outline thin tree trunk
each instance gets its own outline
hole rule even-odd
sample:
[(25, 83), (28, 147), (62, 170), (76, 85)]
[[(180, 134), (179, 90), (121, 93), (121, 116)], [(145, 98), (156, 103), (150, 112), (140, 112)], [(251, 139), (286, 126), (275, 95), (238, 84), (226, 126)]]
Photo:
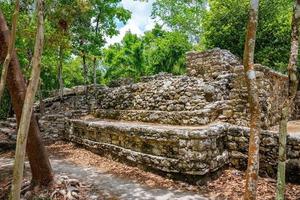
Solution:
[(42, 81), (40, 78), (38, 91), (39, 95), (38, 93), (39, 99), (39, 113), (43, 116), (45, 112), (45, 104), (43, 99), (42, 88)]
[(20, 196), (23, 174), (25, 155), (26, 146), (28, 133), (30, 125), (30, 121), (32, 114), (33, 106), (40, 79), (41, 64), (41, 60), (43, 48), (44, 38), (44, 31), (43, 8), (43, 0), (37, 0), (37, 14), (38, 18), (37, 23), (38, 23), (37, 28), (37, 32), (34, 53), (32, 60), (32, 71), (28, 87), (26, 91), (25, 100), (23, 105), (21, 118), (18, 131), (14, 167), (12, 184), (11, 195), (11, 200), (19, 200)]
[(281, 120), (279, 126), (279, 150), (278, 165), (277, 178), (276, 199), (279, 200), (284, 200), (285, 186), (285, 182), (286, 160), (286, 146), (287, 128), (287, 124), (289, 115), (289, 111), (296, 95), (298, 85), (297, 74), (297, 66), (299, 46), (299, 38), (300, 16), (300, 0), (295, 0), (295, 3), (293, 13), (292, 22), (291, 45), (291, 49), (289, 62), (288, 67), (288, 75), (289, 79), (288, 92), (288, 97), (285, 102), (283, 106), (281, 116)]
[(259, 0), (251, 0), (250, 5), (250, 11), (246, 38), (243, 61), (245, 77), (248, 91), (248, 95), (250, 107), (250, 135), (248, 155), (248, 165), (246, 175), (246, 183), (244, 197), (245, 200), (256, 200), (256, 193), (258, 176), (259, 166), (259, 146), (260, 142), (259, 138), (260, 134), (260, 107), (259, 102), (258, 91), (256, 81), (256, 76), (254, 68), (254, 55), (255, 47), (256, 33), (258, 18), (258, 14)]
[(96, 87), (97, 83), (97, 69), (96, 71), (97, 67), (97, 63), (96, 56), (93, 61), (93, 66), (94, 64), (93, 69), (93, 79), (94, 87)]
[(59, 95), (61, 100), (63, 100), (63, 93), (64, 87), (64, 83), (62, 75), (63, 61), (63, 49), (61, 45), (60, 44), (59, 51), (59, 57), (58, 72), (59, 89)]
[[(26, 149), (30, 165), (32, 176), (31, 182), (32, 186), (37, 185), (44, 185), (46, 186), (53, 181), (53, 175), (51, 166), (44, 146), (42, 140), (40, 136), (40, 132), (36, 118), (33, 114), (31, 120), (28, 137)], [(13, 51), (12, 58), (8, 70), (7, 85), (11, 98), (14, 111), (15, 112), (18, 124), (19, 124), (21, 116), (23, 104), (24, 102), (26, 89), (25, 80), (21, 71), (18, 59), (15, 51)], [(3, 62), (5, 58), (10, 38), (9, 30), (1, 10), (0, 11), (0, 62)]]
[(15, 3), (15, 10), (13, 16), (12, 24), (12, 28), (10, 40), (8, 48), (7, 53), (3, 66), (0, 83), (0, 104), (5, 88), (6, 81), (8, 68), (10, 63), (15, 46), (16, 34), (17, 24), (19, 12), (20, 5), (19, 4), (19, 0), (16, 0)]
[(88, 96), (87, 91), (88, 79), (87, 75), (88, 77), (88, 72), (86, 62), (86, 57), (84, 53), (83, 54), (82, 58), (83, 60), (83, 72), (84, 78), (85, 92), (85, 96), (87, 101), (87, 94)]
[[(95, 56), (93, 60), (93, 66), (94, 64), (93, 69), (93, 76), (94, 88), (96, 88), (97, 80), (97, 69), (96, 71), (97, 67), (96, 69), (97, 65), (97, 59)], [(96, 37), (98, 36), (99, 26), (100, 19), (100, 15), (98, 15), (96, 21), (95, 33)]]

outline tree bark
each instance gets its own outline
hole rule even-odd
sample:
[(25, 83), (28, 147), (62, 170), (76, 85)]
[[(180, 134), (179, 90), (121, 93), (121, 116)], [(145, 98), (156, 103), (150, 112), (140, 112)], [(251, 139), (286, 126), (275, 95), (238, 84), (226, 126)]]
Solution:
[(18, 18), (20, 5), (19, 4), (19, 0), (16, 0), (15, 3), (15, 10), (13, 16), (12, 24), (12, 28), (10, 40), (7, 52), (7, 55), (4, 61), (1, 77), (0, 84), (0, 104), (5, 88), (6, 81), (8, 68), (12, 57), (13, 52), (15, 48), (16, 33), (17, 25)]
[[(97, 64), (97, 59), (98, 58), (94, 57), (93, 62), (93, 76), (94, 88), (96, 87), (97, 81), (97, 68), (96, 70)], [(95, 33), (96, 37), (98, 36), (99, 26), (100, 19), (100, 15), (98, 15), (96, 21)]]
[[(26, 149), (31, 169), (32, 175), (31, 185), (47, 185), (53, 181), (53, 175), (51, 166), (44, 146), (41, 139), (38, 124), (34, 115), (32, 115), (31, 120), (28, 137)], [(12, 55), (12, 59), (8, 68), (7, 85), (12, 101), (13, 108), (16, 115), (17, 121), (19, 125), (21, 116), (23, 104), (24, 103), (26, 87), (24, 78), (20, 68), (18, 59), (17, 58), (15, 50)], [(10, 38), (9, 30), (1, 10), (0, 11), (0, 62), (4, 61), (8, 46)]]
[(41, 115), (42, 116), (44, 115), (45, 111), (45, 104), (43, 99), (42, 88), (42, 81), (40, 78), (39, 85), (39, 89), (38, 87), (39, 95), (38, 93), (39, 99), (39, 112)]
[(88, 71), (86, 63), (86, 57), (84, 51), (82, 56), (83, 62), (83, 73), (84, 77), (85, 93), (85, 100), (87, 100), (88, 93), (87, 89), (88, 81)]
[(256, 76), (254, 68), (254, 54), (255, 48), (256, 32), (258, 20), (258, 14), (259, 0), (251, 0), (250, 5), (250, 10), (245, 45), (243, 62), (244, 66), (244, 70), (245, 76), (248, 92), (248, 96), (250, 108), (250, 137), (248, 155), (248, 163), (246, 175), (246, 183), (244, 197), (245, 200), (256, 200), (256, 193), (258, 176), (259, 166), (259, 150), (260, 138), (259, 140), (260, 132), (260, 106), (259, 102), (258, 91), (256, 81)]
[(96, 56), (93, 61), (93, 66), (94, 64), (93, 69), (93, 79), (94, 89), (96, 87), (97, 83), (97, 61)]
[(59, 95), (61, 100), (63, 100), (63, 96), (64, 84), (62, 73), (63, 63), (63, 49), (62, 45), (60, 45), (59, 50), (59, 58), (58, 69), (58, 73), (59, 89)]
[(288, 97), (284, 102), (281, 114), (281, 118), (279, 126), (279, 150), (278, 165), (277, 178), (276, 199), (279, 200), (284, 200), (285, 188), (285, 181), (286, 159), (286, 146), (287, 128), (287, 124), (289, 115), (289, 111), (294, 101), (297, 91), (298, 84), (297, 73), (298, 52), (299, 50), (299, 38), (300, 16), (300, 0), (295, 0), (295, 2), (292, 19), (292, 23), (291, 28), (292, 26), (291, 39), (291, 46), (290, 57), (288, 67), (288, 75), (289, 79), (288, 90)]

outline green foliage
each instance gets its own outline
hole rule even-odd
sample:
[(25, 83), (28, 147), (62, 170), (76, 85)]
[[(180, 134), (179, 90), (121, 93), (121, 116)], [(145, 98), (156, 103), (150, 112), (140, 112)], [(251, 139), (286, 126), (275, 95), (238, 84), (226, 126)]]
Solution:
[(101, 56), (101, 49), (105, 42), (104, 36), (112, 36), (118, 33), (117, 29), (116, 20), (118, 20), (124, 23), (130, 18), (131, 14), (130, 12), (119, 6), (120, 0), (105, 0), (107, 1), (99, 0), (92, 0), (86, 1), (85, 10), (79, 15), (75, 15), (71, 30), (72, 34), (72, 39), (73, 49), (75, 54), (80, 56), (86, 54), (96, 56)]
[[(260, 0), (259, 19), (256, 44), (255, 61), (257, 62), (281, 71), (286, 68), (289, 59), (290, 41), (290, 30), (292, 7), (292, 1), (280, 0)], [(203, 42), (206, 48), (211, 48), (218, 47), (230, 50), (233, 53), (241, 57), (243, 56), (243, 52), (248, 14), (249, 1), (243, 0), (244, 1), (236, 0), (209, 0), (209, 10), (207, 11), (203, 20), (203, 28), (204, 32), (203, 37)]]
[[(188, 38), (180, 32), (162, 32), (161, 36), (157, 36), (151, 32), (148, 32), (145, 37), (151, 37), (152, 35), (152, 40), (145, 46), (144, 55), (151, 74), (155, 74), (161, 72), (169, 72), (175, 74), (183, 74), (185, 71), (185, 53), (192, 49), (192, 45), (188, 42)], [(154, 31), (155, 33), (155, 28)]]
[(104, 50), (104, 65), (107, 66), (107, 72), (105, 77), (107, 82), (114, 79), (121, 78), (132, 78), (136, 80), (140, 78), (141, 76), (155, 74), (161, 72), (167, 72), (177, 74), (182, 74), (185, 70), (185, 53), (193, 47), (189, 42), (187, 36), (179, 32), (170, 32), (162, 30), (160, 26), (156, 25), (152, 31), (146, 32), (144, 36), (139, 37), (136, 35), (129, 32), (125, 35), (121, 43), (114, 44)]
[[(57, 80), (59, 63), (63, 63), (63, 78), (65, 81), (65, 86), (70, 87), (83, 83), (81, 62), (77, 57), (84, 54), (90, 61), (100, 57), (102, 49), (105, 43), (104, 38), (108, 36), (112, 36), (118, 34), (117, 25), (117, 21), (125, 23), (130, 18), (131, 13), (123, 8), (120, 3), (120, 0), (45, 0), (45, 42), (42, 60), (42, 68), (41, 77), (42, 85), (41, 87), (44, 98), (53, 90), (60, 88)], [(34, 43), (36, 32), (36, 25), (34, 9), (34, 0), (20, 1), (20, 13), (17, 34), (16, 48), (21, 67), (26, 79), (31, 71), (31, 61), (33, 54)], [(4, 15), (9, 26), (11, 21), (12, 14), (14, 7), (13, 1), (5, 0), (0, 1), (0, 8)], [(1, 114), (7, 112), (8, 105), (0, 108)], [(59, 53), (61, 48), (63, 53)], [(98, 75), (101, 73), (98, 69)]]
[(158, 18), (162, 20), (168, 27), (175, 31), (179, 31), (188, 35), (193, 38), (199, 38), (201, 31), (201, 22), (202, 18), (206, 5), (206, 0), (197, 0), (193, 1), (189, 0), (156, 0), (153, 5), (152, 15), (154, 18)]
[[(83, 85), (84, 81), (81, 68), (81, 61), (79, 57), (76, 58), (67, 62), (64, 67), (63, 70), (63, 76), (65, 87), (69, 88), (74, 86), (77, 85)], [(70, 75), (71, 73), (71, 77)]]
[(143, 51), (143, 46), (142, 39), (132, 33), (128, 32), (120, 43), (115, 44), (104, 50), (104, 65), (110, 67), (107, 69), (106, 78), (110, 80), (115, 79), (122, 77), (127, 77), (137, 78), (146, 72), (144, 64)]
[[(142, 76), (155, 74), (161, 72), (167, 72), (175, 74), (181, 74), (185, 72), (185, 53), (192, 49), (204, 50), (216, 47), (227, 49), (242, 58), (243, 53), (249, 2), (245, 0), (156, 0), (153, 5), (152, 17), (160, 20), (168, 31), (157, 25), (150, 31), (141, 36), (128, 32), (120, 43), (104, 48), (105, 38), (118, 34), (117, 21), (125, 24), (132, 14), (122, 7), (119, 0), (45, 0), (45, 44), (42, 62), (42, 90), (43, 96), (47, 96), (50, 91), (59, 87), (57, 77), (59, 63), (63, 64), (63, 72), (64, 86), (69, 87), (84, 83), (82, 64), (82, 57), (85, 57), (88, 68), (88, 82), (93, 83), (93, 73), (92, 66), (95, 66), (98, 79), (98, 83), (106, 83), (114, 79), (125, 77), (137, 80)], [(260, 4), (255, 61), (281, 71), (285, 69), (289, 59), (290, 43), (290, 28), (292, 5), (292, 0), (261, 0)], [(33, 48), (36, 29), (34, 14), (34, 0), (21, 1), (20, 14), (17, 35), (16, 47), (21, 66), (26, 78), (31, 70), (30, 64), (33, 53)], [(0, 5), (9, 26), (14, 6), (13, 1), (1, 0)]]
[[(112, 36), (118, 33), (116, 22), (119, 21), (125, 23), (131, 16), (130, 12), (120, 6), (121, 0), (45, 0), (45, 35), (45, 42), (42, 63), (42, 72), (41, 77), (43, 84), (44, 95), (51, 90), (58, 88), (57, 72), (57, 68), (60, 59), (62, 59), (64, 76), (66, 82), (65, 85), (71, 87), (82, 82), (81, 77), (82, 71), (81, 64), (76, 56), (80, 56), (84, 53), (90, 60), (100, 57), (103, 46), (105, 43), (104, 38), (107, 36)], [(34, 0), (21, 1), (20, 14), (17, 35), (16, 47), (21, 66), (26, 78), (27, 78), (31, 68), (30, 64), (33, 53), (33, 49), (36, 30), (34, 14)], [(9, 26), (14, 6), (13, 2), (9, 1), (0, 1), (1, 9), (4, 14)], [(63, 53), (62, 58), (59, 57), (59, 48), (63, 48)], [(74, 63), (78, 64), (75, 67)]]

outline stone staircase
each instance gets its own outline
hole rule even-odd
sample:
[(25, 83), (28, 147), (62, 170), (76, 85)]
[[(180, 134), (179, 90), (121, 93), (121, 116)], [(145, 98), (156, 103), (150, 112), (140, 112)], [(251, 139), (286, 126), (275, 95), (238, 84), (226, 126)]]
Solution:
[(182, 173), (188, 175), (204, 175), (210, 172), (216, 171), (224, 166), (228, 161), (228, 151), (226, 150), (223, 142), (225, 139), (224, 131), (227, 127), (221, 125), (199, 126), (186, 126), (166, 125), (140, 122), (118, 121), (97, 118), (86, 120), (78, 119), (70, 120), (66, 125), (66, 139), (83, 145), (103, 155), (109, 155), (119, 160), (141, 165), (147, 168), (159, 170), (170, 173)]

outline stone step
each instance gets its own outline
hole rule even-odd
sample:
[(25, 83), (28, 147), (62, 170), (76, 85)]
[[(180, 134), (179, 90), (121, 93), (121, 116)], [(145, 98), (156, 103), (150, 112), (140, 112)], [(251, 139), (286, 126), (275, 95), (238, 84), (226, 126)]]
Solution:
[(218, 104), (217, 106), (199, 110), (187, 111), (170, 111), (148, 110), (126, 110), (104, 109), (98, 109), (93, 112), (93, 114), (96, 118), (107, 119), (117, 120), (132, 121), (139, 121), (144, 122), (164, 124), (177, 125), (206, 125), (214, 122), (217, 118), (222, 116)]
[(65, 139), (84, 145), (97, 151), (102, 154), (109, 154), (136, 164), (146, 165), (148, 167), (168, 172), (180, 173), (198, 175), (203, 175), (209, 172), (217, 170), (225, 165), (228, 161), (228, 152), (224, 148), (223, 141), (225, 137), (224, 130), (226, 127), (223, 125), (197, 126), (177, 126), (146, 123), (122, 121), (102, 120), (98, 119), (88, 120), (81, 120), (77, 119), (68, 121), (65, 128)]
[(16, 130), (9, 128), (5, 127), (1, 127), (0, 130), (0, 132), (5, 134), (8, 135), (12, 134), (16, 132)]
[(15, 148), (16, 142), (15, 140), (10, 139), (10, 138), (7, 134), (0, 132), (0, 152), (3, 151), (11, 150)]
[(15, 129), (17, 129), (17, 123), (13, 122), (5, 121), (0, 121), (0, 127), (5, 127)]
[(15, 149), (16, 143), (15, 142), (7, 141), (0, 141), (0, 152), (3, 151), (11, 150)]
[(16, 140), (16, 130), (14, 129), (2, 127), (1, 129), (0, 127), (0, 133), (4, 134), (4, 135), (8, 136), (9, 139)]
[(14, 117), (10, 118), (7, 118), (6, 121), (14, 123), (16, 123), (16, 118)]

